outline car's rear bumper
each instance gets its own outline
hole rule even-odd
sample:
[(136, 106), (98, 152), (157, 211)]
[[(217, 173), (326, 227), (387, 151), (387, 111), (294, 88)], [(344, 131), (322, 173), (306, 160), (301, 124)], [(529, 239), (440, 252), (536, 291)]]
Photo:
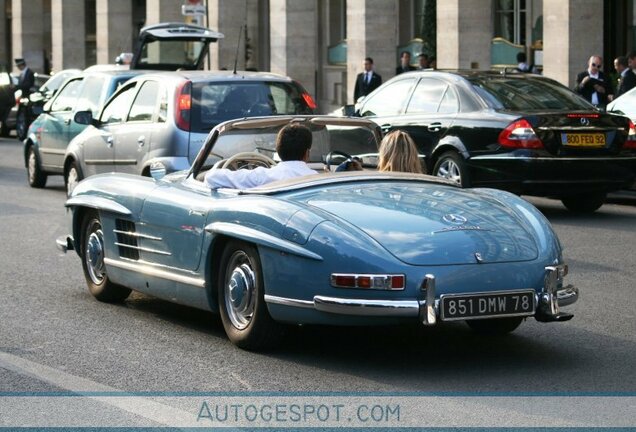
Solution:
[(67, 236), (58, 237), (56, 240), (56, 245), (59, 250), (65, 253), (69, 250), (74, 250), (74, 241), (72, 236), (67, 235)]
[(550, 196), (574, 194), (592, 192), (608, 192), (628, 188), (633, 184), (636, 178), (636, 157), (591, 157), (587, 158), (577, 157), (524, 157), (504, 155), (486, 155), (472, 157), (468, 162), (471, 172), (473, 186), (500, 188), (518, 193)]
[[(424, 325), (431, 325), (436, 323), (440, 316), (439, 298), (435, 300), (435, 283), (428, 284), (423, 299), (381, 300), (358, 299), (326, 296), (314, 296), (312, 301), (279, 297), (271, 295), (265, 295), (265, 301), (269, 304), (309, 309), (341, 316), (362, 317), (407, 318), (419, 318)], [(545, 322), (550, 321), (561, 321), (569, 319), (572, 315), (561, 312), (559, 308), (573, 304), (578, 300), (579, 292), (577, 288), (571, 285), (562, 287), (562, 279), (567, 271), (564, 266), (551, 266), (546, 268), (545, 284), (542, 291), (536, 295), (536, 308), (533, 315), (528, 313), (528, 317), (534, 315), (537, 320)]]

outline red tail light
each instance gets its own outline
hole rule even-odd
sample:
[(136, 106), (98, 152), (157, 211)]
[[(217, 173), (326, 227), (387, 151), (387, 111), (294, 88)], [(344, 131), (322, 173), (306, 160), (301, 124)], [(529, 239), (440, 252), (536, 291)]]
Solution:
[(331, 285), (336, 288), (355, 288), (368, 289), (391, 290), (403, 290), (405, 287), (405, 276), (400, 274), (349, 274), (335, 273), (331, 275)]
[(630, 119), (629, 124), (629, 130), (627, 138), (623, 146), (624, 149), (636, 149), (636, 127), (632, 121)]
[(192, 103), (191, 94), (191, 81), (185, 81), (177, 90), (175, 108), (175, 122), (178, 128), (182, 130), (189, 131), (190, 129), (190, 119)]
[(520, 119), (513, 122), (500, 133), (498, 141), (501, 146), (513, 148), (528, 148), (530, 149), (543, 148), (543, 144), (536, 134), (528, 121), (524, 119)]
[(311, 96), (307, 93), (302, 93), (302, 97), (303, 99), (310, 109), (314, 110), (318, 107), (317, 106), (315, 102)]

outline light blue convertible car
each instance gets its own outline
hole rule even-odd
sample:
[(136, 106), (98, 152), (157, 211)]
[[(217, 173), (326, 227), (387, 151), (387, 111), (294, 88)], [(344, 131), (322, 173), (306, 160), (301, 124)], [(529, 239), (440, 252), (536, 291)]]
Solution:
[(223, 166), (241, 170), (274, 163), (274, 140), (279, 128), (292, 121), (308, 125), (313, 132), (312, 160), (322, 169), (325, 156), (335, 151), (362, 155), (365, 166), (373, 166), (381, 133), (375, 124), (367, 120), (313, 116), (283, 116), (228, 121), (214, 128), (190, 170), (163, 176), (157, 168), (152, 179), (126, 174), (102, 174), (82, 181), (65, 204), (72, 212), (72, 234), (57, 241), (61, 250), (74, 249), (81, 259), (89, 290), (100, 301), (122, 301), (135, 289), (167, 300), (220, 313), (228, 338), (244, 349), (259, 349), (277, 342), (288, 324), (366, 325), (417, 322), (430, 326), (439, 322), (465, 320), (472, 329), (484, 333), (506, 333), (516, 329), (525, 318), (532, 317), (543, 322), (568, 320), (573, 316), (559, 309), (578, 300), (578, 289), (563, 283), (567, 272), (560, 243), (547, 220), (535, 207), (511, 193), (490, 189), (461, 189), (440, 178), (402, 173), (382, 173), (371, 170), (343, 173), (327, 172), (274, 183), (253, 190), (210, 189), (201, 181), (205, 171)]

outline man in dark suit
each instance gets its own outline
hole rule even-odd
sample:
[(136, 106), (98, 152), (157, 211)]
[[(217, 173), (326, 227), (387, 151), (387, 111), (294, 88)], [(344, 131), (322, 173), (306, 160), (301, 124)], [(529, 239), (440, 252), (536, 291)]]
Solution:
[(22, 97), (26, 97), (30, 94), (31, 90), (35, 83), (35, 77), (33, 71), (27, 67), (25, 60), (22, 58), (16, 58), (14, 61), (16, 66), (20, 71), (18, 82), (16, 88), (22, 90)]
[(382, 84), (382, 77), (373, 70), (373, 59), (369, 57), (364, 59), (364, 72), (357, 75), (354, 91), (354, 103), (361, 97), (367, 95), (377, 88)]
[(396, 75), (398, 75), (404, 72), (415, 70), (415, 67), (411, 66), (410, 61), (411, 63), (411, 56), (410, 52), (406, 51), (402, 51), (401, 53), (400, 60), (400, 64), (396, 69)]
[(588, 61), (588, 69), (582, 72), (577, 75), (575, 91), (594, 105), (598, 107), (604, 108), (608, 102), (612, 100), (613, 92), (611, 84), (600, 69), (602, 66), (602, 57), (593, 54)]
[[(633, 51), (627, 54), (627, 66), (624, 70), (620, 71), (619, 84), (616, 94), (616, 97), (620, 96), (630, 90), (636, 86), (636, 74), (633, 72), (636, 67), (636, 51)], [(618, 57), (615, 62), (615, 68), (617, 65), (617, 63), (623, 63), (617, 61), (620, 59), (624, 59), (624, 57)]]

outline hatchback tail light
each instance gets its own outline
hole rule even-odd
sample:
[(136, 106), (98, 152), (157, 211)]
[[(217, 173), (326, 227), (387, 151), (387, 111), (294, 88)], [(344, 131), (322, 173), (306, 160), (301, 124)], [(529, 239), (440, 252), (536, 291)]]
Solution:
[(192, 104), (191, 89), (192, 85), (191, 81), (186, 81), (180, 85), (176, 92), (175, 111), (175, 122), (178, 128), (185, 131), (190, 131), (190, 120)]
[(627, 138), (623, 146), (623, 148), (628, 149), (636, 149), (636, 127), (632, 121), (630, 119), (629, 124), (629, 130)]
[(513, 148), (528, 148), (530, 149), (543, 148), (543, 144), (536, 134), (529, 122), (523, 118), (515, 121), (509, 125), (500, 133), (498, 141), (501, 146)]

